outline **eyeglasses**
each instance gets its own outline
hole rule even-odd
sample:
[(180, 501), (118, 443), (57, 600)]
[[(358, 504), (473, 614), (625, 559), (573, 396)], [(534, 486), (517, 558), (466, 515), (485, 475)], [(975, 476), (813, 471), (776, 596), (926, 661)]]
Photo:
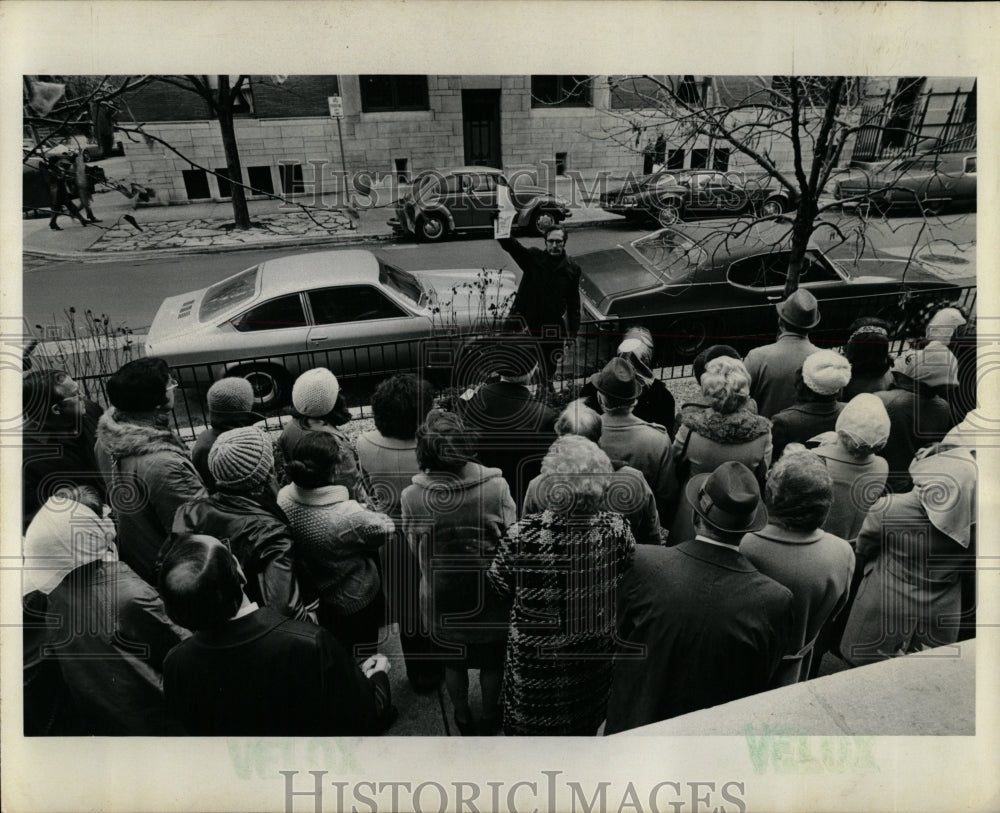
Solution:
[(563, 245), (566, 241), (563, 239), (546, 239), (545, 242), (550, 245)]

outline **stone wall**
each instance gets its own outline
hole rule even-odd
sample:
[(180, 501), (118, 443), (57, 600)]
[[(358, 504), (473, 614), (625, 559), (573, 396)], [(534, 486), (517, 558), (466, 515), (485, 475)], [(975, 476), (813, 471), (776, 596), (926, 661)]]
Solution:
[[(308, 82), (310, 112), (316, 112), (322, 94), (340, 89), (346, 116), (340, 121), (346, 172), (388, 175), (404, 168), (410, 177), (421, 170), (464, 164), (462, 90), (495, 88), (501, 91), (501, 151), (504, 170), (532, 168), (544, 176), (554, 165), (558, 154), (564, 154), (565, 168), (591, 178), (602, 170), (617, 175), (642, 171), (642, 147), (649, 131), (641, 133), (637, 142), (633, 124), (645, 127), (657, 124), (656, 110), (610, 110), (610, 91), (605, 79), (593, 80), (591, 107), (532, 107), (529, 76), (427, 76), (429, 110), (364, 113), (361, 109), (360, 85), (358, 76), (325, 77), (327, 83)], [(337, 121), (320, 113), (312, 116), (241, 118), (235, 122), (245, 182), (249, 179), (248, 167), (267, 176), (275, 193), (282, 190), (280, 164), (299, 164), (305, 195), (312, 195), (318, 172), (327, 191), (335, 187), (334, 176), (343, 170)], [(157, 189), (157, 203), (181, 203), (189, 199), (182, 172), (190, 165), (160, 144), (126, 144), (132, 180)], [(217, 121), (202, 120), (148, 122), (145, 128), (210, 171), (226, 167)], [(792, 155), (789, 140), (776, 138), (760, 145), (780, 167), (791, 167)], [(732, 149), (729, 169), (756, 171), (756, 164)], [(701, 136), (694, 140), (684, 139), (685, 167), (690, 165), (690, 148), (710, 148), (707, 137)], [(272, 99), (255, 90), (259, 116), (272, 115)], [(157, 85), (157, 104), (161, 110), (167, 99), (160, 96), (170, 90), (179, 98), (196, 98), (180, 90)], [(217, 179), (208, 176), (207, 197), (218, 200), (221, 196)], [(667, 148), (681, 145), (672, 137)]]

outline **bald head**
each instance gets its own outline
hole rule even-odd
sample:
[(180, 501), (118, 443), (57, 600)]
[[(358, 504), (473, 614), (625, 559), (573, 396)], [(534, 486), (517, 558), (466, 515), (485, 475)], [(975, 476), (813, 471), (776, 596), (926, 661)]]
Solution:
[(227, 546), (214, 537), (194, 534), (177, 534), (168, 538), (163, 547), (159, 566), (158, 589), (169, 617), (179, 625), (193, 631), (216, 627), (231, 619), (240, 608), (243, 598), (242, 588), (245, 581), (236, 559)]

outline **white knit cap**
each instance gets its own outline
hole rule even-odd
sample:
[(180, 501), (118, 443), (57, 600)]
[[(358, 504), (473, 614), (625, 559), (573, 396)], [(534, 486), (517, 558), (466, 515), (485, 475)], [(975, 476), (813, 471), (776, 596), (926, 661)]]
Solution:
[(849, 361), (843, 356), (832, 350), (820, 350), (808, 356), (803, 363), (802, 370), (803, 381), (808, 388), (819, 395), (832, 395), (844, 388), (849, 383), (851, 376), (851, 366)]
[(220, 490), (235, 492), (250, 492), (261, 486), (270, 475), (274, 462), (271, 442), (259, 427), (250, 426), (226, 431), (219, 435), (209, 452), (208, 459), (209, 469)]
[(307, 417), (319, 418), (324, 417), (333, 411), (340, 391), (339, 383), (335, 375), (329, 370), (325, 368), (315, 368), (302, 373), (295, 381), (292, 392), (292, 403), (295, 410), (301, 415)]

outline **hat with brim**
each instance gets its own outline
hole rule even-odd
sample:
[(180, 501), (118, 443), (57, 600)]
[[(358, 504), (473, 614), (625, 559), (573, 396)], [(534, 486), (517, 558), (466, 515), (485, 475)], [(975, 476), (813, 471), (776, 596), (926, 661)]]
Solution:
[(637, 398), (642, 390), (642, 384), (638, 379), (635, 371), (630, 363), (624, 359), (616, 356), (609, 361), (601, 371), (589, 379), (599, 393), (621, 400), (629, 400)]
[(820, 315), (816, 298), (810, 291), (799, 288), (784, 300), (776, 304), (777, 313), (782, 320), (794, 327), (805, 330), (815, 327), (820, 321)]
[(690, 479), (685, 489), (685, 497), (697, 515), (713, 528), (728, 533), (751, 532), (759, 530), (768, 522), (768, 513), (761, 499), (758, 483), (752, 472), (744, 465), (734, 460), (719, 465), (713, 472), (696, 475)]

